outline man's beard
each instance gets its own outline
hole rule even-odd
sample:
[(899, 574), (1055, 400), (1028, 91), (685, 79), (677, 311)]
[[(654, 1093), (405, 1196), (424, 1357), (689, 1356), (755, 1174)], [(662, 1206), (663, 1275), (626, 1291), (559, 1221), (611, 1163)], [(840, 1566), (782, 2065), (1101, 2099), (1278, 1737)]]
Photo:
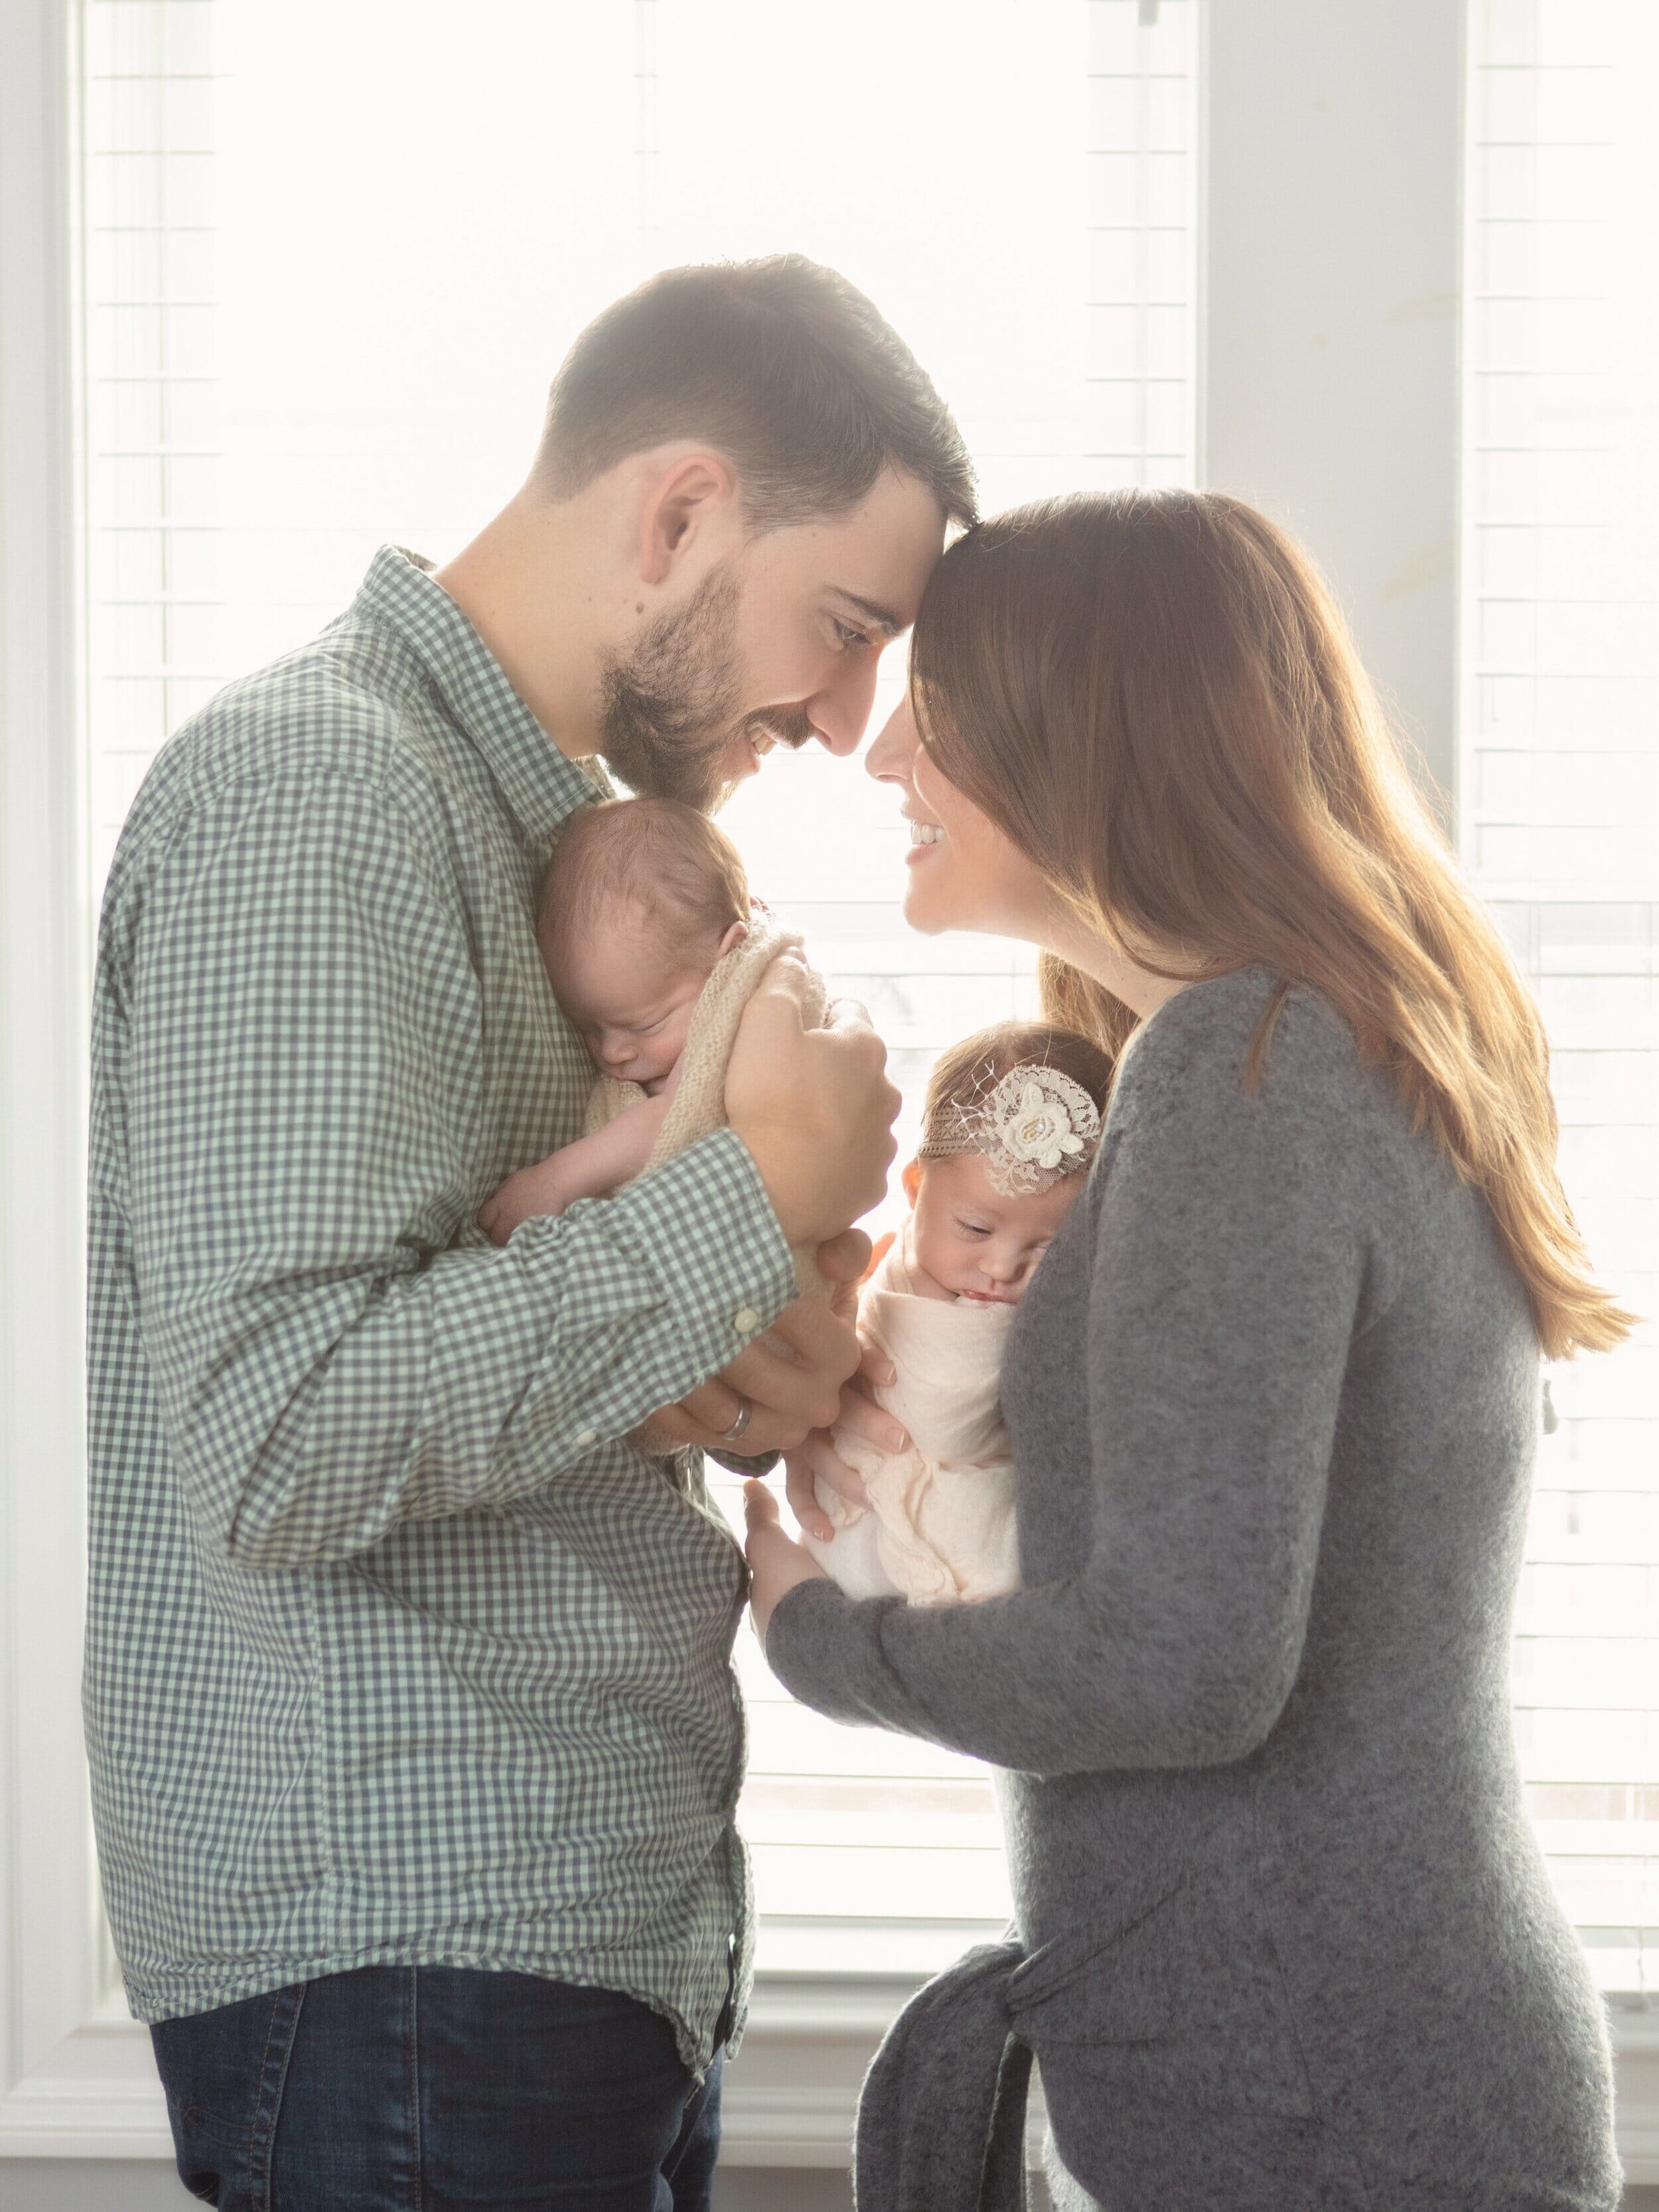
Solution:
[(731, 562), (714, 568), (684, 606), (659, 617), (642, 632), (628, 657), (612, 656), (601, 676), (600, 750), (611, 769), (638, 795), (677, 799), (709, 814), (719, 811), (739, 780), (723, 771), (722, 765), (736, 738), (763, 741), (773, 737), (797, 747), (811, 735), (811, 723), (802, 708), (776, 708), (739, 718), (740, 683), (736, 635), (739, 586)]

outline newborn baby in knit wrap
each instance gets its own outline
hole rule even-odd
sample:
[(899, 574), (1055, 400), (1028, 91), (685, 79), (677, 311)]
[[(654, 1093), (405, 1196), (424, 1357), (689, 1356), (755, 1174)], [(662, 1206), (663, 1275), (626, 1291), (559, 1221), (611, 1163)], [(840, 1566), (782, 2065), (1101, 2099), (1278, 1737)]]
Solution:
[[(581, 1138), (507, 1178), (479, 1212), (479, 1224), (500, 1245), (528, 1218), (561, 1213), (577, 1200), (613, 1192), (725, 1124), (725, 1075), (743, 1011), (772, 963), (787, 952), (801, 962), (797, 996), (804, 1027), (822, 1025), (829, 1010), (823, 980), (805, 965), (800, 939), (778, 929), (750, 898), (741, 860), (731, 841), (699, 811), (675, 799), (645, 798), (584, 805), (568, 823), (553, 850), (538, 901), (537, 939), (553, 991), (599, 1071)], [(793, 1251), (799, 1292), (830, 1294), (810, 1243)], [(645, 1424), (630, 1440), (654, 1455), (677, 1451), (675, 1438)]]
[(705, 987), (724, 959), (754, 971), (735, 1011), (787, 939), (751, 919), (751, 902), (741, 858), (725, 835), (693, 807), (671, 799), (638, 799), (594, 803), (573, 815), (554, 848), (538, 896), (536, 937), (554, 994), (590, 1053), (602, 1079), (583, 1137), (507, 1178), (480, 1212), (479, 1224), (501, 1244), (525, 1218), (561, 1213), (579, 1198), (607, 1194), (644, 1171), (663, 1138)]
[(985, 1599), (1018, 1588), (1012, 1463), (1000, 1413), (1000, 1367), (1009, 1325), (1048, 1245), (1083, 1186), (1098, 1142), (1113, 1064), (1089, 1039), (1049, 1024), (1007, 1023), (970, 1036), (942, 1054), (929, 1085), (920, 1152), (904, 1175), (913, 1211), (860, 1294), (860, 1334), (890, 1358), (897, 1378), (876, 1395), (912, 1437), (908, 1450), (891, 1454), (838, 1431), (836, 1451), (864, 1480), (868, 1508), (855, 1508), (820, 1482), (816, 1498), (837, 1532), (827, 1543), (805, 1533), (806, 1547), (834, 1580), (854, 1598), (902, 1595), (918, 1605)]

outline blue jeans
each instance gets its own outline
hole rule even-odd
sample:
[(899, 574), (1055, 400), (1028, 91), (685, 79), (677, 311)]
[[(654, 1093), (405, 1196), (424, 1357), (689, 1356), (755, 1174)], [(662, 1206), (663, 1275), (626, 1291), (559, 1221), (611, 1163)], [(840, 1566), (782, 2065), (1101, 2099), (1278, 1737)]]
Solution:
[(668, 2021), (630, 1996), (518, 1973), (420, 1966), (362, 1969), (324, 1978), (151, 2028), (182, 2179), (192, 2195), (231, 2212), (441, 2212), (501, 2207), (530, 2212), (708, 2212), (720, 2136), (720, 2057), (700, 2085), (682, 2064)]

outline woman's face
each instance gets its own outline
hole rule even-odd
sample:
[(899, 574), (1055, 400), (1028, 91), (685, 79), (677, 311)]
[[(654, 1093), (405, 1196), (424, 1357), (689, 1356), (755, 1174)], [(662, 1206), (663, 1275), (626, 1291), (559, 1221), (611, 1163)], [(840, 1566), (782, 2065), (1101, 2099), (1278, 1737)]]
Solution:
[(901, 811), (911, 828), (904, 917), (919, 933), (933, 933), (952, 929), (1006, 935), (1042, 943), (1043, 921), (1053, 916), (1057, 902), (1049, 883), (991, 817), (948, 781), (920, 740), (908, 698), (901, 703), (869, 749), (866, 769), (876, 780), (896, 785), (902, 794)]

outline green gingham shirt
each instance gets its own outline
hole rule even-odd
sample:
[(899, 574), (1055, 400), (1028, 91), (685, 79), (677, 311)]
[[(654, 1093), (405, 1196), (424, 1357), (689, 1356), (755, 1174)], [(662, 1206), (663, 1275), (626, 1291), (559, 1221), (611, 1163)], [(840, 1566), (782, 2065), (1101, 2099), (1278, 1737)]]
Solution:
[(750, 1947), (748, 1868), (732, 1818), (744, 1761), (743, 1713), (729, 1656), (745, 1589), (742, 1560), (690, 1453), (653, 1462), (622, 1440), (643, 1416), (719, 1370), (793, 1295), (790, 1255), (748, 1152), (720, 1131), (623, 1194), (526, 1224), (498, 1251), (472, 1226), (477, 1208), (507, 1174), (578, 1136), (594, 1071), (550, 994), (532, 936), (533, 887), (552, 838), (597, 784), (551, 744), (455, 604), (410, 556), (383, 550), (352, 608), (315, 642), (221, 693), (158, 757), (125, 825), (104, 902), (94, 1007), (90, 1239), (90, 1588), (84, 1703), (107, 1910), (134, 2010), (151, 2021), (199, 2011), (311, 1977), (388, 1962), (520, 1970), (631, 1993), (672, 2021), (685, 2063), (701, 2071), (729, 2000), (740, 2023)]

